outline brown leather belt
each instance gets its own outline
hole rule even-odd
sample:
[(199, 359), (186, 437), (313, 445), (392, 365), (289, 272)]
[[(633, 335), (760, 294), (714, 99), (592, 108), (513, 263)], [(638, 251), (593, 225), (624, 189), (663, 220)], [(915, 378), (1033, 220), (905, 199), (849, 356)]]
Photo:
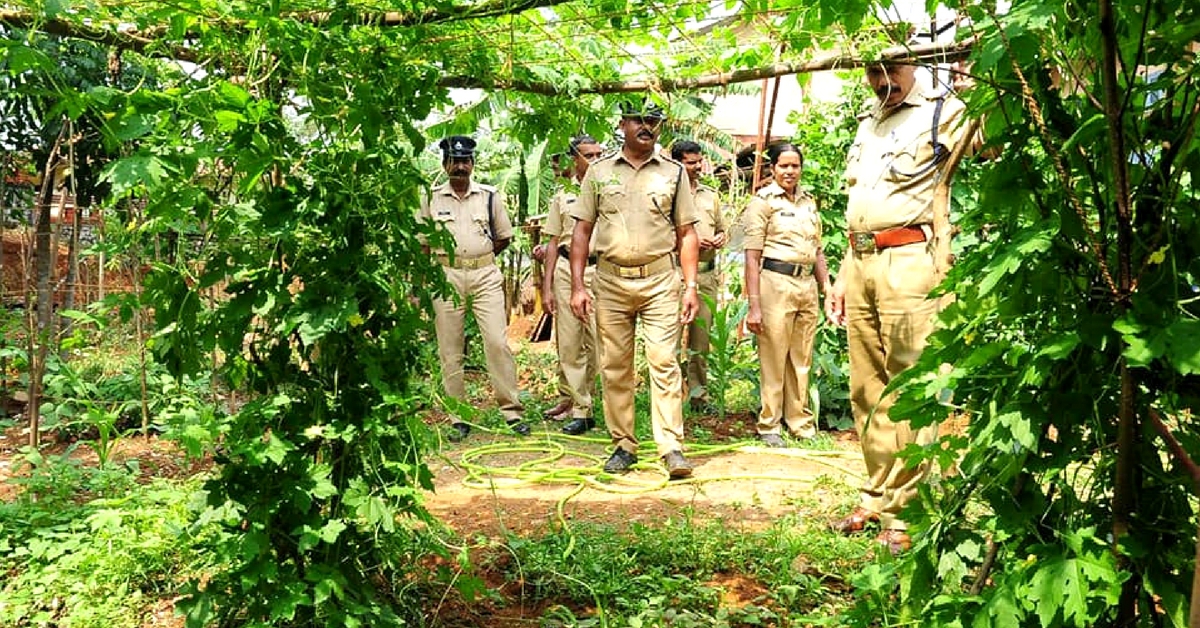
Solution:
[(850, 244), (856, 253), (870, 253), (889, 248), (927, 241), (926, 230), (919, 226), (905, 226), (873, 232), (850, 232), (849, 236)]
[(716, 260), (710, 260), (708, 261), (700, 261), (698, 264), (698, 272), (710, 272), (716, 269)]
[(811, 275), (813, 268), (813, 264), (798, 264), (785, 262), (771, 258), (762, 258), (762, 268), (774, 272), (793, 277)]
[(644, 278), (674, 270), (675, 266), (673, 256), (668, 254), (663, 256), (656, 260), (647, 264), (639, 266), (625, 266), (616, 264), (604, 259), (597, 260), (597, 270), (605, 274), (623, 278)]
[[(559, 245), (557, 249), (559, 256), (568, 260), (570, 259), (570, 252), (568, 247), (564, 245)], [(597, 255), (593, 254), (587, 257), (587, 266), (591, 266), (597, 264)]]
[(482, 256), (471, 258), (458, 256), (454, 259), (452, 264), (449, 256), (439, 254), (438, 258), (441, 265), (451, 268), (472, 270), (486, 267), (495, 264), (495, 258), (494, 254), (490, 253)]

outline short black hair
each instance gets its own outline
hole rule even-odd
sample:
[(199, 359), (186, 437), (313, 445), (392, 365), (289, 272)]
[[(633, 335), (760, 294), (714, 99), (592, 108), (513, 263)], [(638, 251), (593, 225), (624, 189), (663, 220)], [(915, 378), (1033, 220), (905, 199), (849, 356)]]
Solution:
[(685, 154), (703, 153), (702, 147), (696, 142), (689, 140), (679, 140), (674, 143), (671, 148), (671, 158), (677, 161), (682, 159)]
[(579, 154), (578, 148), (582, 145), (587, 144), (599, 144), (599, 142), (588, 134), (581, 134), (571, 139), (569, 146), (569, 155), (576, 156)]
[(802, 150), (792, 143), (788, 142), (781, 142), (767, 147), (766, 154), (767, 159), (771, 164), (775, 163), (782, 154), (789, 152), (795, 152), (800, 158), (801, 166), (804, 159)]

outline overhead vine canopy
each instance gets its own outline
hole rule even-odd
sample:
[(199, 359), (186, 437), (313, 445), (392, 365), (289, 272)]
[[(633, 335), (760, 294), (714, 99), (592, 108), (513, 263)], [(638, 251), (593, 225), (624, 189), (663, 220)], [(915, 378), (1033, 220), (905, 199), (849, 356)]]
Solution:
[(269, 2), (93, 2), (77, 5), (57, 0), (23, 9), (0, 10), (0, 24), (100, 42), (118, 49), (206, 64), (224, 65), (236, 73), (240, 61), (229, 42), (265, 42), (271, 30), (307, 31), (315, 41), (337, 30), (357, 33), (362, 53), (439, 72), (442, 86), (510, 89), (548, 95), (634, 91), (661, 92), (722, 85), (785, 74), (860, 65), (864, 59), (905, 56), (943, 62), (963, 57), (970, 44), (899, 46), (884, 50), (889, 34), (882, 30), (858, 30), (871, 4), (862, 0), (810, 2), (800, 0), (735, 2), (718, 0), (648, 1), (491, 0), (483, 2)]

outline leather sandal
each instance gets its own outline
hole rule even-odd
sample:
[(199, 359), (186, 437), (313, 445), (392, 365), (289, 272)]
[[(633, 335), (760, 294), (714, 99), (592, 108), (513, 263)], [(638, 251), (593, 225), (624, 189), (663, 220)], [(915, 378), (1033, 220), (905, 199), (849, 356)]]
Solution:
[(830, 529), (841, 534), (848, 535), (863, 531), (870, 524), (879, 522), (880, 518), (879, 513), (871, 511), (859, 506), (847, 516), (830, 524)]
[(875, 540), (877, 544), (888, 549), (889, 552), (894, 556), (911, 548), (911, 538), (904, 530), (890, 529), (886, 529), (881, 531)]
[(547, 419), (560, 420), (573, 408), (573, 402), (569, 399), (565, 399), (560, 401), (554, 406), (543, 412), (543, 417)]

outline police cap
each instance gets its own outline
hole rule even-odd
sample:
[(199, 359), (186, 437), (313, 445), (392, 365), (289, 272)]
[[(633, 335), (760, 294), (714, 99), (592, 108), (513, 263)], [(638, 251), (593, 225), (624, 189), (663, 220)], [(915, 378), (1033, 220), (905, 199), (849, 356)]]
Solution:
[(662, 121), (667, 118), (666, 114), (660, 106), (649, 100), (639, 102), (637, 101), (628, 100), (620, 103), (620, 112), (623, 117), (640, 117), (645, 119)]
[(473, 158), (476, 146), (476, 141), (469, 136), (455, 135), (443, 139), (438, 143), (443, 155), (443, 159), (458, 158)]

